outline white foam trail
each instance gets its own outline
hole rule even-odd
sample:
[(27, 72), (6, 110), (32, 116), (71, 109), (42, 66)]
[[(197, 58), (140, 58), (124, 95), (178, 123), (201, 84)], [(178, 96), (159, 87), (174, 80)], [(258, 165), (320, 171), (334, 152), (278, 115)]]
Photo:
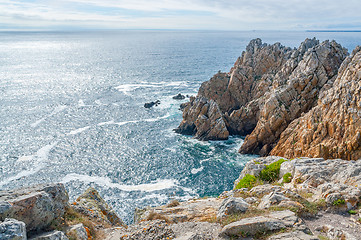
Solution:
[(31, 127), (35, 128), (36, 127), (41, 123), (47, 119), (47, 118), (52, 116), (62, 111), (68, 107), (64, 105), (60, 105), (58, 106), (47, 116), (42, 118), (31, 124), (30, 123)]
[(99, 126), (110, 125), (115, 124), (114, 120), (110, 120), (112, 121), (98, 123), (97, 125)]
[(203, 166), (199, 168), (195, 168), (191, 169), (191, 173), (193, 174), (197, 174), (199, 172), (203, 171), (204, 167)]
[(0, 182), (0, 187), (9, 183), (15, 180), (32, 175), (36, 173), (45, 167), (48, 156), (51, 150), (57, 143), (58, 142), (54, 142), (39, 149), (34, 155), (30, 156), (24, 156), (27, 157), (32, 157), (32, 159), (36, 159), (36, 163), (31, 164), (36, 167), (30, 169), (24, 170), (20, 172), (13, 176), (9, 177), (4, 180)]
[(146, 84), (143, 82), (144, 84), (128, 84), (120, 85), (114, 88), (117, 89), (119, 91), (125, 93), (123, 94), (130, 96), (128, 95), (132, 95), (128, 93), (130, 92), (140, 88), (145, 88), (154, 87), (158, 88), (163, 86), (157, 84), (151, 83)]
[(168, 113), (165, 115), (160, 117), (154, 118), (145, 119), (139, 120), (134, 120), (119, 122), (114, 122), (114, 120), (113, 120), (106, 122), (102, 122), (97, 124), (98, 126), (111, 125), (118, 125), (120, 126), (125, 125), (130, 123), (145, 122), (152, 122), (159, 121), (159, 120), (168, 118), (171, 115)]
[(23, 162), (30, 161), (34, 158), (34, 155), (29, 155), (27, 156), (23, 156), (19, 157), (17, 161), (19, 162)]
[(75, 135), (87, 130), (91, 127), (89, 126), (85, 126), (87, 127), (80, 128), (73, 130), (66, 134), (69, 135)]
[(172, 179), (164, 179), (158, 180), (155, 182), (147, 184), (133, 185), (127, 185), (115, 183), (112, 182), (110, 178), (106, 177), (91, 176), (72, 173), (67, 175), (63, 178), (61, 182), (63, 183), (67, 183), (72, 181), (76, 181), (76, 180), (87, 183), (95, 183), (104, 187), (111, 188), (116, 188), (125, 191), (140, 191), (149, 192), (162, 190), (167, 189), (174, 187), (176, 187), (178, 182), (176, 180)]

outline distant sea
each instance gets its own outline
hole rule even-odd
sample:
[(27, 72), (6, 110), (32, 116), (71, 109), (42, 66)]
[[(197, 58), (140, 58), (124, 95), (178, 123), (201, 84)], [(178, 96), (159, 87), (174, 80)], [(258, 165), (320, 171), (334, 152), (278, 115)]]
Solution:
[[(178, 108), (183, 101), (171, 99), (178, 93), (195, 95), (201, 83), (208, 80), (219, 70), (228, 72), (251, 39), (259, 37), (266, 43), (281, 42), (284, 46), (297, 47), (305, 38), (334, 39), (351, 51), (361, 40), (361, 32), (257, 32), (167, 31), (103, 31), (99, 32), (0, 32), (0, 189), (11, 189), (39, 183), (60, 182), (64, 183), (72, 200), (90, 186), (95, 187), (105, 199), (127, 223), (131, 222), (134, 208), (167, 203), (171, 199), (185, 200), (193, 197), (214, 196), (231, 189), (235, 180), (246, 163), (255, 156), (237, 154), (237, 150), (243, 142), (242, 137), (232, 137), (226, 141), (199, 142), (191, 137), (176, 134), (171, 130), (177, 127), (183, 117)], [(160, 99), (161, 105), (148, 109), (143, 108), (144, 103)]]

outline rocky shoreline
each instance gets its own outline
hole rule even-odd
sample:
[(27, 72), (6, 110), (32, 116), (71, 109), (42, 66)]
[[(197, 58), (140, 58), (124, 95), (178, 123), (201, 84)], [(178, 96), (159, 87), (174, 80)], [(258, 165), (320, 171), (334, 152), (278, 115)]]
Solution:
[(262, 43), (261, 39), (253, 39), (228, 73), (217, 73), (210, 80), (203, 83), (200, 88), (196, 97), (191, 98), (189, 102), (183, 106), (183, 120), (175, 132), (192, 135), (201, 140), (220, 140), (227, 139), (229, 135), (237, 135), (246, 136), (245, 140), (239, 151), (243, 153), (249, 153), (258, 154), (262, 156), (273, 155), (291, 158), (296, 157), (314, 157), (352, 159), (356, 160), (361, 157), (360, 122), (361, 107), (359, 95), (360, 91), (361, 69), (361, 48), (357, 47), (350, 56), (346, 49), (334, 41), (328, 41), (320, 42), (315, 39), (307, 39), (296, 49), (287, 48), (278, 43), (271, 45)]
[(235, 182), (234, 189), (223, 193), (219, 197), (192, 199), (184, 202), (172, 201), (167, 205), (136, 210), (133, 224), (126, 226), (123, 222), (107, 204), (95, 189), (90, 188), (73, 202), (68, 202), (68, 196), (63, 184), (48, 184), (7, 191), (0, 191), (0, 239), (67, 240), (105, 239), (109, 240), (130, 239), (172, 239), (183, 240), (216, 239), (220, 240), (233, 239), (335, 239), (357, 240), (361, 238), (361, 161), (325, 160), (321, 158), (304, 158), (288, 159), (271, 156), (254, 159), (247, 163), (240, 176)]

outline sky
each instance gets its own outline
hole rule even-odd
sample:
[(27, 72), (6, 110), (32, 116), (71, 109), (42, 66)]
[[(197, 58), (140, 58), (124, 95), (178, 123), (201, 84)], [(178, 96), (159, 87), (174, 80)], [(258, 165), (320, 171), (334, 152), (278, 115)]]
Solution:
[(46, 0), (0, 0), (0, 30), (59, 30), (94, 29), (172, 29), (205, 30), (287, 30), (301, 31), (306, 30), (361, 30), (361, 0)]

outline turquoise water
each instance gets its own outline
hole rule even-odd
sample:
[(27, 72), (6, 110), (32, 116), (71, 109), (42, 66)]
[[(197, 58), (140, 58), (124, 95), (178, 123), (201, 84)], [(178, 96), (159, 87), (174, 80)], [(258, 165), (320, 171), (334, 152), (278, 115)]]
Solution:
[[(131, 222), (133, 208), (167, 203), (172, 198), (184, 200), (194, 197), (214, 195), (230, 189), (246, 162), (255, 156), (239, 155), (237, 151), (243, 140), (239, 137), (233, 137), (226, 141), (200, 142), (189, 137), (176, 134), (172, 131), (183, 119), (178, 105), (183, 102), (171, 99), (178, 93), (195, 95), (201, 83), (207, 80), (219, 70), (228, 71), (251, 39), (258, 37), (269, 43), (280, 42), (287, 46), (296, 47), (307, 37), (316, 37), (322, 40), (335, 39), (347, 48), (352, 49), (360, 42), (361, 33), (255, 32), (118, 31), (114, 32), (2, 32), (0, 36), (0, 189), (8, 189), (44, 182), (64, 182), (72, 200), (89, 186), (94, 186), (126, 222)], [(160, 105), (151, 109), (144, 109), (144, 103), (158, 99), (162, 101)]]

